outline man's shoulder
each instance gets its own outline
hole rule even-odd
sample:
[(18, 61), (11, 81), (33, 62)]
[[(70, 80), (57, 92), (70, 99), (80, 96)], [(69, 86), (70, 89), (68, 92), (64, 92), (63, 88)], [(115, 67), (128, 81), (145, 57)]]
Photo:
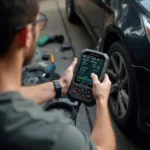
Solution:
[(24, 98), (20, 96), (22, 95), (18, 92), (16, 91), (10, 91), (6, 92), (0, 93), (0, 103), (4, 101), (6, 102), (7, 101), (5, 100), (10, 101), (15, 98), (15, 99), (18, 98)]
[(83, 134), (73, 125), (71, 120), (66, 118), (61, 112), (44, 112), (40, 106), (35, 103), (31, 100), (26, 99), (23, 97), (18, 93), (6, 93), (1, 95), (0, 96), (0, 114), (2, 117), (1, 116), (0, 120), (3, 124), (4, 125), (0, 126), (1, 130), (1, 135), (3, 135), (3, 133), (6, 138), (8, 133), (9, 137), (9, 138), (4, 141), (0, 142), (5, 142), (7, 145), (11, 143), (15, 145), (21, 149), (30, 149), (32, 146), (34, 150), (35, 149), (40, 150), (47, 149), (78, 150), (85, 150), (83, 149), (90, 150), (95, 150), (95, 146), (86, 134)]
[(20, 143), (24, 144), (26, 147), (27, 150), (30, 146), (36, 147), (34, 148), (37, 149), (42, 145), (44, 147), (50, 147), (50, 142), (55, 143), (57, 142), (60, 135), (65, 129), (68, 125), (72, 123), (72, 121), (60, 113), (62, 112), (46, 112), (37, 104), (34, 101), (26, 99), (25, 98), (21, 96), (21, 94), (15, 92), (11, 93), (4, 93), (0, 95), (0, 114), (2, 117), (0, 118), (0, 122), (2, 122), (1, 127), (0, 125), (1, 130), (1, 134), (6, 136), (8, 133), (9, 137), (7, 143), (12, 143), (17, 144), (18, 148), (23, 146), (22, 145), (18, 145)]
[(59, 139), (56, 145), (55, 149), (72, 150), (96, 150), (96, 145), (90, 140), (89, 136), (85, 133), (83, 133), (74, 126), (70, 124), (71, 125), (66, 126), (65, 130), (60, 134)]
[(0, 94), (0, 109), (2, 114), (2, 110), (6, 113), (4, 110), (6, 108), (8, 113), (14, 114), (18, 114), (17, 113), (23, 116), (27, 116), (32, 119), (35, 120), (42, 120), (48, 122), (52, 122), (50, 121), (57, 122), (63, 122), (64, 124), (65, 120), (67, 123), (70, 123), (70, 120), (65, 117), (60, 111), (51, 112), (47, 112), (43, 110), (42, 106), (41, 106), (37, 104), (32, 100), (24, 98), (19, 92), (6, 92), (8, 93), (4, 93)]

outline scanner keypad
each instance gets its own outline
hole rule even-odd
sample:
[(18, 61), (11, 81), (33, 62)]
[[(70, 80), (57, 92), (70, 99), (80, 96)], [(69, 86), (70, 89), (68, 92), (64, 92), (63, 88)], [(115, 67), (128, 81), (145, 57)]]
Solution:
[(87, 103), (89, 103), (93, 102), (94, 99), (93, 98), (92, 90), (88, 89), (78, 86), (74, 85), (76, 86), (72, 86), (70, 92), (72, 93), (70, 93), (73, 97), (83, 101)]

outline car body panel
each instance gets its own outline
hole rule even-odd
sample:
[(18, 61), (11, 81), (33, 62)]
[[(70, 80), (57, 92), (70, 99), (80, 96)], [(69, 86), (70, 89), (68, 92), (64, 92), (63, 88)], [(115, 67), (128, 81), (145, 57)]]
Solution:
[(92, 27), (93, 31), (94, 34), (96, 38), (100, 37), (102, 35), (101, 30), (102, 32), (102, 25), (101, 20), (103, 20), (103, 14), (104, 10), (100, 7), (98, 6), (100, 5), (96, 5), (93, 0), (76, 0), (76, 1), (78, 5), (85, 17), (88, 23)]
[[(143, 27), (143, 24), (141, 18), (141, 14), (142, 14), (149, 17), (147, 18), (150, 18), (149, 13), (145, 10), (136, 2), (132, 0), (106, 0), (106, 1), (103, 5), (99, 5), (101, 0), (93, 0), (93, 4), (91, 0), (76, 0), (78, 7), (76, 7), (82, 11), (82, 13), (83, 19), (87, 25), (92, 35), (97, 42), (99, 38), (106, 36), (105, 33), (107, 33), (111, 28), (112, 32), (117, 30), (118, 37), (119, 36), (120, 36), (124, 38), (123, 40), (124, 44), (125, 42), (126, 48), (130, 51), (131, 57), (135, 60), (133, 61), (139, 65), (141, 61), (146, 60), (144, 61), (149, 61), (150, 55), (149, 43), (147, 37), (146, 33)], [(135, 22), (133, 25), (133, 17)], [(138, 15), (137, 10), (138, 8), (139, 13)], [(104, 6), (105, 3), (105, 8)], [(143, 43), (142, 45), (140, 44)]]
[(77, 14), (80, 18), (87, 29), (90, 34), (92, 38), (96, 45), (97, 40), (96, 36), (93, 31), (92, 28), (92, 27), (88, 21), (88, 19), (84, 13), (83, 12), (81, 8), (83, 7), (81, 6), (82, 4), (80, 1), (82, 0), (73, 0), (75, 1), (75, 5), (76, 9), (75, 9)]

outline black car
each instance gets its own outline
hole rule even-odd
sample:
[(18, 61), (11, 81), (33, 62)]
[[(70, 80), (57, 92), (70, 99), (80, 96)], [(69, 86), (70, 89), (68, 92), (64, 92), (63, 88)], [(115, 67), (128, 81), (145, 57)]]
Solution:
[(79, 23), (81, 19), (85, 26), (88, 30), (92, 37), (95, 42), (100, 41), (100, 43), (97, 48), (101, 51), (107, 53), (110, 57), (110, 65), (108, 71), (109, 76), (112, 82), (112, 87), (110, 95), (110, 100), (109, 102), (111, 111), (115, 120), (120, 127), (124, 129), (128, 129), (136, 124), (145, 132), (150, 134), (150, 1), (148, 0), (66, 0), (66, 9), (68, 20), (73, 23)]

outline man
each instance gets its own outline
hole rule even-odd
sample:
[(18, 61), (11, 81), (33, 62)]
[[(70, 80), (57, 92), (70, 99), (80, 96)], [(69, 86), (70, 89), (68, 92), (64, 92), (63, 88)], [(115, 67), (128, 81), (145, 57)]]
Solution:
[[(0, 39), (1, 43), (0, 48), (0, 71), (1, 69), (0, 78), (0, 149), (31, 150), (82, 150), (115, 150), (115, 138), (110, 119), (108, 108), (107, 106), (109, 93), (111, 84), (107, 75), (105, 77), (103, 83), (100, 83), (96, 75), (92, 74), (91, 76), (93, 80), (93, 92), (96, 102), (96, 121), (90, 138), (85, 134), (81, 133), (75, 126), (73, 126), (71, 121), (58, 113), (50, 113), (44, 112), (40, 106), (36, 103), (43, 103), (55, 97), (58, 97), (66, 94), (72, 79), (74, 69), (77, 63), (77, 59), (75, 59), (69, 68), (65, 72), (59, 81), (48, 83), (33, 87), (21, 88), (21, 77), (22, 67), (28, 64), (32, 58), (40, 32), (43, 28), (47, 20), (45, 16), (39, 13), (39, 8), (37, 0), (0, 0), (0, 17), (1, 21), (0, 26)], [(58, 89), (57, 86), (62, 87), (61, 93)]]

